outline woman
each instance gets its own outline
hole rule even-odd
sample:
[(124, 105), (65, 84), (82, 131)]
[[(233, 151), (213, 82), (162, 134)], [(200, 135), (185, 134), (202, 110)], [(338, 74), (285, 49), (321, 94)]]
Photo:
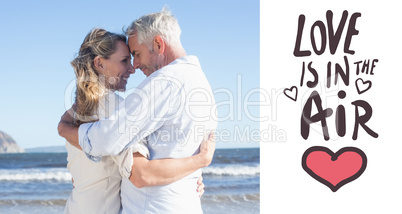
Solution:
[[(115, 34), (102, 29), (93, 29), (85, 38), (82, 44), (78, 56), (70, 63), (74, 68), (77, 80), (76, 102), (73, 108), (74, 116), (71, 121), (77, 125), (87, 122), (91, 122), (108, 118), (115, 111), (122, 100), (114, 91), (124, 91), (130, 74), (134, 73), (134, 69), (131, 63), (131, 57), (124, 35)], [(139, 153), (145, 158), (150, 155), (145, 142), (143, 139), (141, 142), (135, 143), (124, 151), (118, 156), (113, 157), (109, 156), (103, 157), (99, 163), (93, 162), (87, 158), (84, 152), (67, 142), (66, 146), (68, 153), (68, 168), (73, 176), (74, 188), (66, 204), (65, 213), (118, 213), (121, 208), (120, 195), (120, 185), (122, 177), (129, 178), (133, 182), (134, 178), (130, 177), (134, 153)], [(210, 152), (205, 152), (201, 149), (201, 153), (189, 158), (156, 160), (148, 161), (156, 163), (151, 170), (166, 171), (166, 166), (171, 168), (172, 173), (158, 174), (152, 185), (162, 185), (176, 181), (190, 174), (198, 168), (189, 169), (183, 159), (194, 161), (204, 161), (209, 158), (213, 159)], [(203, 141), (202, 146), (213, 143)]]

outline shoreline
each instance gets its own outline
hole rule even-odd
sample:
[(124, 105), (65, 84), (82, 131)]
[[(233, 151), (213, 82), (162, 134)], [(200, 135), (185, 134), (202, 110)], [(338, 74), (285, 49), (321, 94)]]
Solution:
[[(203, 195), (201, 199), (202, 207), (204, 213), (207, 214), (238, 213), (239, 214), (249, 214), (260, 213), (260, 193), (253, 194), (225, 195)], [(0, 200), (0, 213), (27, 214), (35, 213), (46, 214), (56, 214), (63, 213), (65, 204), (67, 200), (62, 199), (46, 200)]]

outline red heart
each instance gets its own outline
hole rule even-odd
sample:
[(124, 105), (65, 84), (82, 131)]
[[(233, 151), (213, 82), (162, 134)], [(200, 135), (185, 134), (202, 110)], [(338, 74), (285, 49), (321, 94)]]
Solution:
[(329, 187), (334, 193), (341, 187), (346, 184), (358, 178), (364, 171), (367, 165), (367, 158), (364, 152), (357, 148), (353, 147), (346, 147), (339, 150), (338, 152), (334, 153), (326, 147), (314, 146), (305, 151), (302, 158), (302, 166), (305, 171), (311, 176), (318, 181)]

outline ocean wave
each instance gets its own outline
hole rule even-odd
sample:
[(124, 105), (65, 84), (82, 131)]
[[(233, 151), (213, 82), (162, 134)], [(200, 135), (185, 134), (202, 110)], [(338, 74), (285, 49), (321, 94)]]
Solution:
[(236, 176), (241, 176), (245, 175), (249, 176), (258, 175), (260, 174), (260, 164), (253, 166), (236, 165), (216, 166), (210, 166), (202, 169), (203, 174), (208, 175), (217, 175)]
[(0, 170), (0, 181), (42, 181), (46, 180), (61, 181), (70, 181), (71, 183), (71, 176), (70, 172), (66, 169), (64, 168), (35, 168), (33, 169), (4, 169)]
[(66, 199), (58, 199), (40, 200), (22, 200), (19, 199), (15, 200), (0, 200), (0, 206), (12, 206), (31, 205), (50, 206), (58, 206), (56, 205), (64, 206), (66, 203)]
[(203, 203), (221, 203), (225, 204), (232, 203), (257, 202), (261, 201), (260, 200), (260, 193), (257, 193), (253, 194), (249, 194), (229, 195), (203, 195), (201, 199), (203, 200)]
[(216, 214), (225, 213), (251, 214), (260, 214), (260, 193), (257, 194), (253, 194), (231, 195), (206, 195), (204, 194), (201, 198), (204, 213)]
[[(71, 181), (71, 175), (69, 171), (65, 168), (34, 168), (30, 169), (0, 169), (0, 181), (43, 181), (47, 180), (60, 181)], [(254, 176), (260, 174), (260, 164), (254, 166), (236, 165), (226, 165), (210, 166), (202, 169), (204, 175), (221, 176)]]

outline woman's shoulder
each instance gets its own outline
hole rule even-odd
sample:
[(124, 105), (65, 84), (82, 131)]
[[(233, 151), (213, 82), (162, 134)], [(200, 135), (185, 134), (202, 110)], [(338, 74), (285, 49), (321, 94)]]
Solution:
[(104, 96), (99, 101), (99, 106), (98, 111), (99, 119), (102, 119), (108, 117), (114, 113), (119, 107), (119, 105), (124, 99), (120, 96), (114, 92), (110, 90), (107, 90)]

